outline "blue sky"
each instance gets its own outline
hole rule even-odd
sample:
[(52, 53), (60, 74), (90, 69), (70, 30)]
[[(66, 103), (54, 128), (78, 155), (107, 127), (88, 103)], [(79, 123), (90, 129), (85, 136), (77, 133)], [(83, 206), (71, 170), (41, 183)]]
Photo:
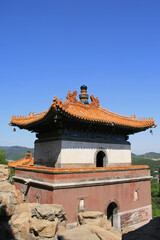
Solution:
[(65, 101), (68, 90), (72, 90), (80, 91), (80, 86), (84, 84), (88, 85), (88, 93), (99, 97), (101, 106), (111, 111), (128, 116), (134, 114), (138, 117), (153, 117), (158, 127), (153, 130), (153, 135), (150, 134), (148, 130), (142, 133), (135, 134), (129, 138), (132, 145), (132, 152), (139, 154), (151, 151), (160, 152), (160, 132), (159, 128), (160, 116), (160, 43), (160, 1), (156, 0), (82, 0), (29, 0), (25, 1), (17, 0), (0, 1), (0, 101), (1, 107), (0, 142), (0, 146), (9, 146), (16, 145), (34, 147), (35, 134), (22, 130), (12, 131), (12, 128), (8, 124), (12, 115), (25, 115), (32, 111), (36, 113), (43, 111), (49, 108), (55, 95)]

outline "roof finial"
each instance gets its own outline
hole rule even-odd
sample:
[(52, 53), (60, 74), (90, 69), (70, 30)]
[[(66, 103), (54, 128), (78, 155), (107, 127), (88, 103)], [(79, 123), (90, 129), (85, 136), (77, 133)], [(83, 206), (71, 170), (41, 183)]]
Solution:
[(80, 99), (83, 104), (89, 104), (88, 101), (88, 97), (89, 97), (87, 93), (87, 86), (84, 85), (80, 87), (81, 91), (81, 94), (79, 96)]

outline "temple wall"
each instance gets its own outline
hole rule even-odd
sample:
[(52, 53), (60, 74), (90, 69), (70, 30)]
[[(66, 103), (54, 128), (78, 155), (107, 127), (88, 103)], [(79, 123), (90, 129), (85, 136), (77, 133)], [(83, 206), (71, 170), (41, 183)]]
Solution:
[(53, 141), (35, 142), (35, 164), (44, 166), (63, 167), (92, 167), (96, 166), (96, 160), (98, 151), (103, 151), (105, 155), (104, 166), (108, 166), (129, 165), (131, 164), (131, 153), (130, 144), (101, 143), (87, 142), (72, 141), (62, 140), (51, 140)]
[(37, 165), (46, 166), (50, 166), (55, 167), (55, 165), (59, 163), (61, 160), (61, 141), (59, 140), (55, 141), (49, 141), (39, 142), (35, 141), (34, 156), (34, 164)]
[(62, 167), (73, 167), (77, 165), (82, 166), (87, 166), (91, 167), (96, 166), (96, 158), (97, 154), (99, 151), (103, 151), (105, 153), (106, 157), (105, 163), (104, 166), (121, 165), (130, 165), (131, 163), (131, 153), (130, 144), (117, 144), (111, 143), (113, 144), (107, 143), (98, 143), (88, 142), (68, 141), (62, 141), (62, 145), (61, 160)]
[(131, 153), (130, 146), (128, 145), (123, 145), (123, 148), (125, 149), (118, 149), (119, 145), (117, 143), (116, 147), (118, 148), (109, 149), (109, 148), (105, 151), (107, 151), (108, 159), (108, 164), (109, 166), (123, 164), (131, 164)]
[[(19, 181), (15, 179), (15, 186), (22, 192), (26, 193), (25, 198), (26, 202), (37, 202), (37, 198), (39, 203), (49, 203), (62, 204), (67, 214), (68, 222), (77, 222), (77, 213), (79, 210), (80, 199), (84, 199), (85, 203), (85, 210), (91, 211), (95, 210), (104, 212), (107, 217), (107, 211), (110, 204), (114, 202), (118, 207), (116, 217), (117, 227), (130, 225), (152, 219), (151, 198), (151, 192), (150, 171), (149, 169), (129, 170), (101, 172), (71, 173), (70, 171), (69, 174), (65, 173), (50, 174), (44, 171), (40, 172), (32, 170), (35, 172), (24, 170), (17, 169), (15, 173), (17, 177), (21, 177), (25, 179), (36, 179), (43, 182), (41, 184), (29, 183), (29, 189), (23, 181)], [(45, 187), (45, 182), (53, 184), (54, 188), (49, 188), (47, 184)], [(100, 174), (104, 182), (98, 183)], [(108, 180), (103, 178), (106, 176), (110, 177)], [(64, 182), (62, 178), (70, 180)], [(87, 181), (87, 176), (89, 173), (89, 178)], [(61, 179), (61, 183), (56, 181)], [(76, 180), (77, 177), (79, 181)]]

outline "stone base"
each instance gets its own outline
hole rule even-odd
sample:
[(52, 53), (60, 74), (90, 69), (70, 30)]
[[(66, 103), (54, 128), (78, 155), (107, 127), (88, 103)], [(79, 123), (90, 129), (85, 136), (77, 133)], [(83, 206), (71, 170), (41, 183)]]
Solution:
[(150, 181), (152, 177), (150, 175), (150, 169), (146, 166), (141, 166), (117, 167), (111, 167), (100, 169), (96, 168), (92, 169), (54, 169), (42, 167), (20, 167), (15, 170), (15, 185), (24, 194), (26, 202), (52, 203), (57, 204), (61, 204), (64, 208), (66, 212), (68, 223), (75, 222), (77, 219), (77, 212), (81, 209), (88, 211), (99, 211), (104, 213), (109, 221), (110, 220), (113, 226), (118, 229), (125, 226), (151, 219), (152, 216), (151, 211), (151, 185)]

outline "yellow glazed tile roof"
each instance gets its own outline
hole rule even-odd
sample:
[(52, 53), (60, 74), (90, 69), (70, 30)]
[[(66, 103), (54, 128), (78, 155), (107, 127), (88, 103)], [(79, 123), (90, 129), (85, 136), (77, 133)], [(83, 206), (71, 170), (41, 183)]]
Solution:
[(28, 126), (32, 126), (33, 124), (37, 124), (41, 121), (47, 121), (48, 117), (52, 114), (53, 116), (57, 112), (65, 116), (68, 116), (73, 118), (76, 119), (98, 123), (99, 123), (112, 126), (118, 126), (135, 128), (140, 129), (146, 129), (152, 127), (156, 127), (153, 117), (148, 119), (143, 118), (136, 119), (135, 115), (131, 115), (131, 117), (128, 117), (114, 113), (105, 109), (100, 106), (99, 105), (99, 100), (92, 95), (91, 96), (91, 103), (87, 104), (82, 103), (76, 99), (77, 92), (75, 90), (71, 95), (70, 90), (67, 96), (67, 100), (63, 102), (60, 100), (55, 96), (53, 102), (48, 110), (40, 113), (38, 114), (30, 113), (28, 117), (24, 116), (12, 116), (11, 120), (9, 124), (9, 125), (13, 126), (17, 126), (22, 128), (27, 129)]
[(18, 166), (19, 165), (27, 167), (28, 166), (33, 166), (34, 164), (34, 158), (32, 157), (32, 153), (26, 153), (24, 158), (21, 159), (16, 161), (9, 162), (8, 165), (9, 166), (14, 168)]

